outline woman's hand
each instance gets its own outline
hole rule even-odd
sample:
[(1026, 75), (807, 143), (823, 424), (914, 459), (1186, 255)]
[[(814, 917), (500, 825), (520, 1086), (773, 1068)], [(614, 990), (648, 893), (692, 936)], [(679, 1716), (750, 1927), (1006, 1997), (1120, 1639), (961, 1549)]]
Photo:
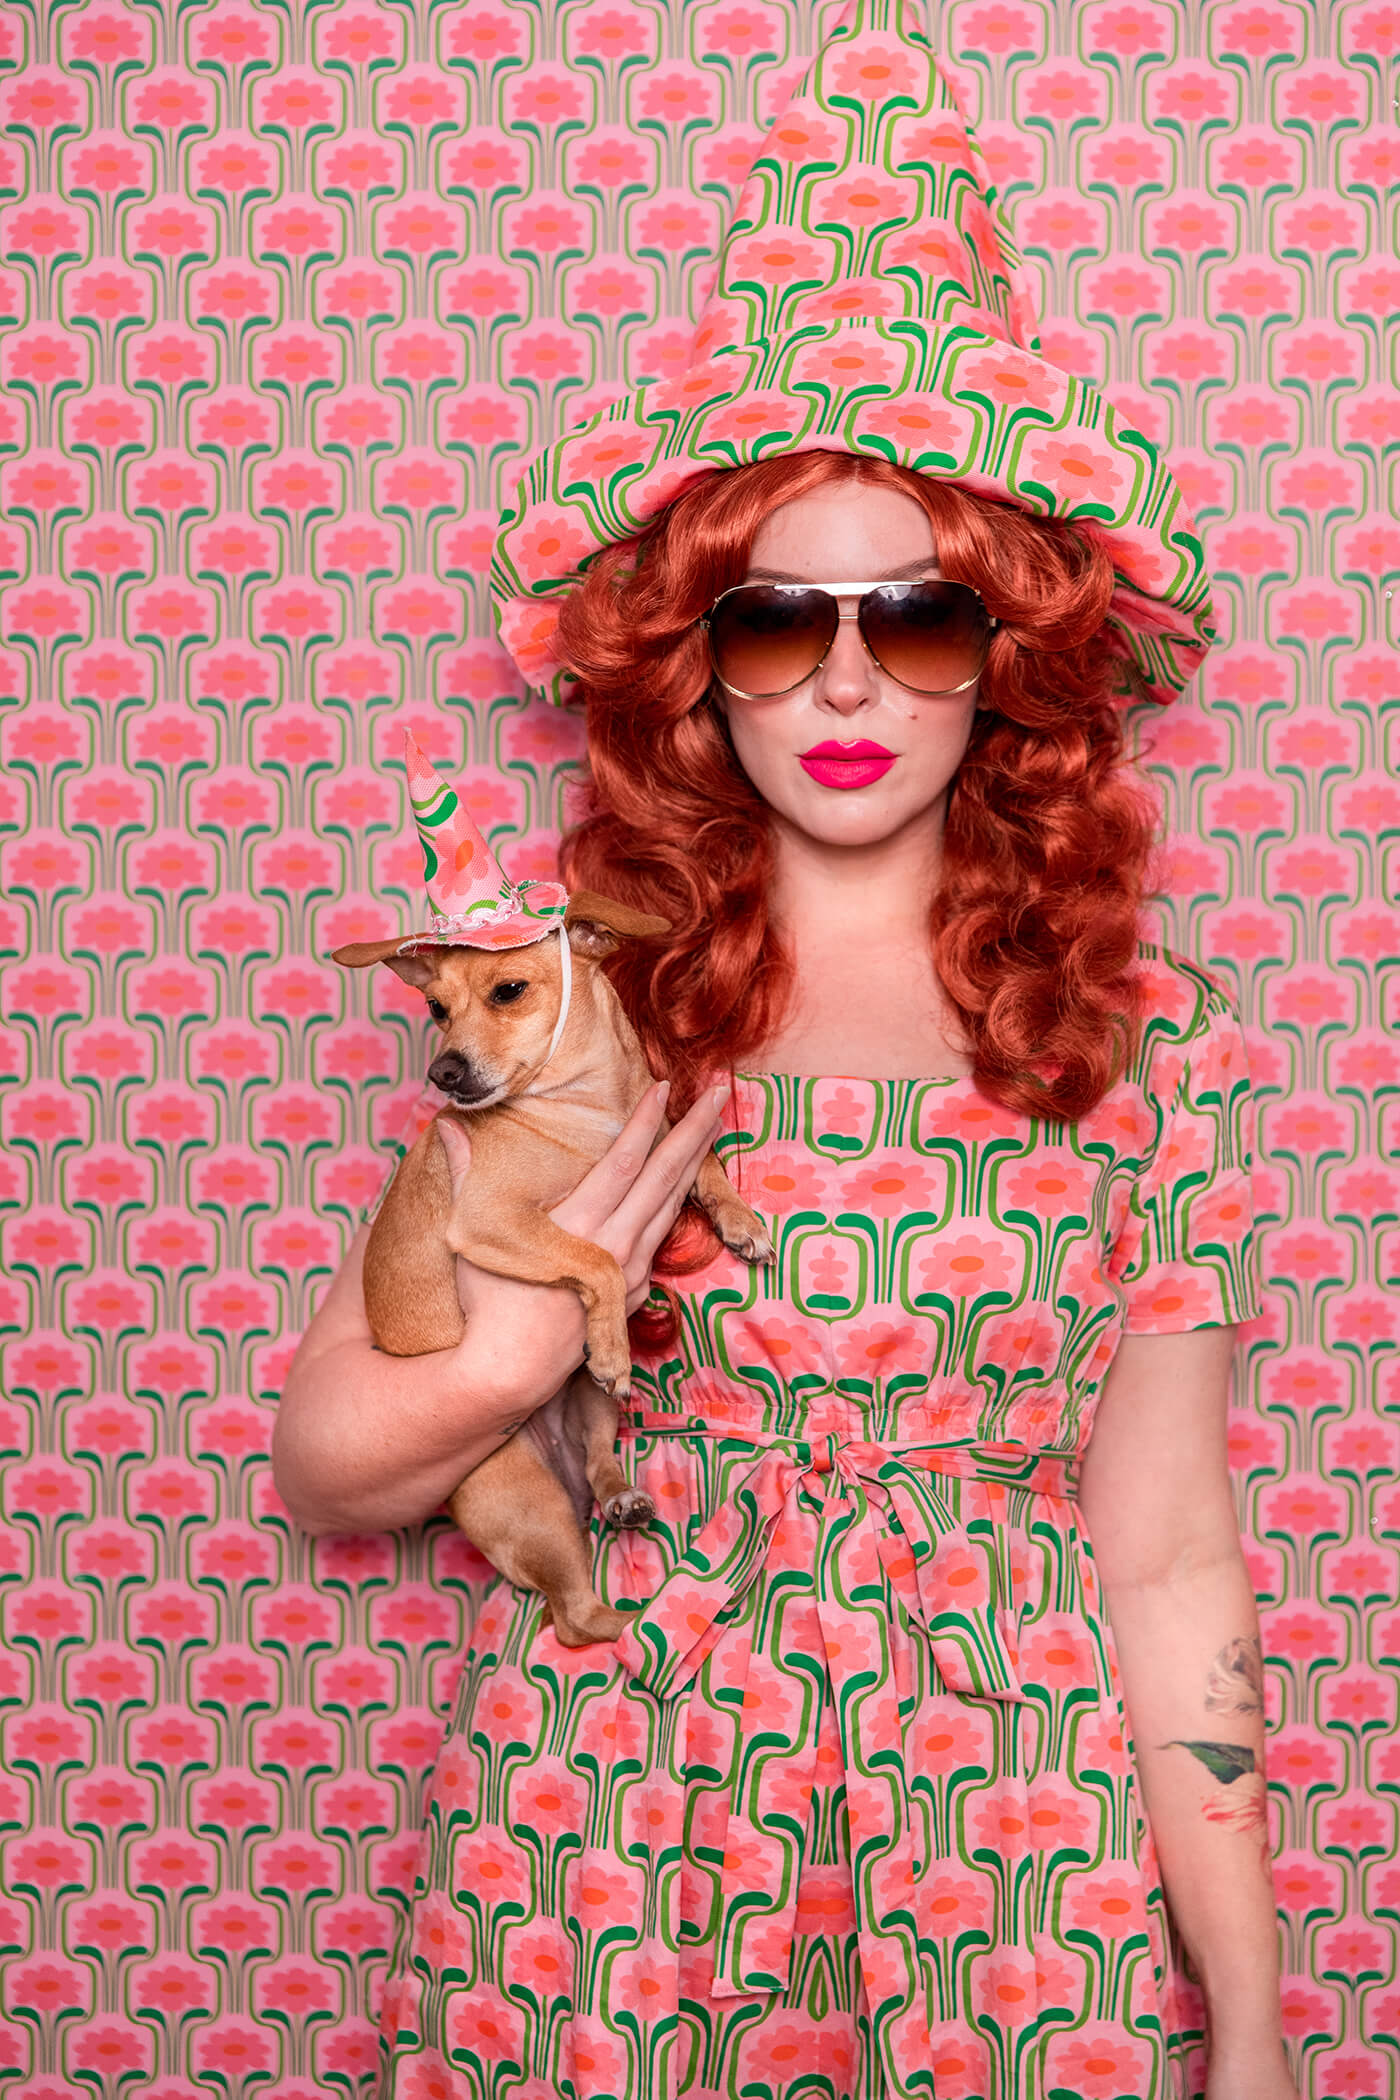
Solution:
[[(718, 1133), (729, 1090), (725, 1085), (704, 1092), (672, 1131), (656, 1142), (663, 1120), (668, 1089), (664, 1083), (650, 1087), (616, 1139), (576, 1189), (549, 1213), (561, 1228), (604, 1249), (618, 1261), (627, 1282), (629, 1315), (646, 1302), (655, 1253), (675, 1222), (702, 1161)], [(498, 1277), (459, 1257), (457, 1286), (468, 1326), (458, 1352), (467, 1389), (490, 1394), (503, 1424), (516, 1422), (547, 1400), (582, 1361), (586, 1330), (583, 1306), (574, 1291)], [(456, 1196), (471, 1160), (470, 1138), (454, 1118), (438, 1124)]]

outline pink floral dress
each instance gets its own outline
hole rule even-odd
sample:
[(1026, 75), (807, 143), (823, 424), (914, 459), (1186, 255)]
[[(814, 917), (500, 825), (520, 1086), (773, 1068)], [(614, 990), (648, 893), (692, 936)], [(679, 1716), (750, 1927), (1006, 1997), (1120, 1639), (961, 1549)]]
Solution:
[(740, 1077), (724, 1153), (744, 1194), (772, 1222), (778, 1261), (757, 1273), (724, 1253), (682, 1283), (680, 1342), (639, 1366), (623, 1452), (659, 1512), (647, 1531), (612, 1536), (595, 1523), (599, 1587), (632, 1617), (617, 1646), (566, 1652), (540, 1624), (539, 1601), (497, 1580), (485, 1595), (433, 1786), (410, 1930), (385, 2001), (386, 2093), (398, 2100), (786, 2100), (1149, 2100), (1191, 2089), (1190, 2048), (1170, 1972), (1160, 1890), (1125, 1731), (1111, 1631), (1075, 1499), (1076, 1468), (1119, 1337), (1235, 1322), (1250, 1315), (1247, 1071), (1236, 1021), (1200, 972), (1149, 951), (1150, 1016), (1133, 1070), (1079, 1126), (1036, 1123), (989, 1102), (968, 1082)]

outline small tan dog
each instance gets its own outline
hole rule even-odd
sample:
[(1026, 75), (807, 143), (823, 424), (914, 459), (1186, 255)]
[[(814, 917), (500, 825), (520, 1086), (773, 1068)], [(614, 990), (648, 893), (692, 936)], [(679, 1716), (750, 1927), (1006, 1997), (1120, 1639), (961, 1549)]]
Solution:
[[(428, 1076), (457, 1104), (434, 1120), (402, 1161), (372, 1227), (364, 1261), (365, 1310), (378, 1347), (409, 1356), (454, 1347), (465, 1332), (454, 1269), (458, 1254), (493, 1274), (574, 1290), (586, 1310), (588, 1367), (469, 1475), (448, 1504), (455, 1522), (512, 1583), (544, 1592), (557, 1638), (568, 1647), (616, 1638), (627, 1621), (598, 1598), (592, 1583), (586, 1532), (593, 1500), (612, 1524), (638, 1527), (656, 1513), (648, 1497), (627, 1483), (616, 1454), (618, 1402), (631, 1388), (625, 1278), (613, 1256), (557, 1226), (546, 1213), (572, 1191), (607, 1149), (653, 1080), (636, 1037), (600, 964), (622, 939), (664, 933), (667, 923), (593, 894), (571, 897), (563, 929), (554, 937), (502, 950), (446, 945), (400, 951), (402, 939), (352, 943), (334, 950), (334, 961), (355, 970), (382, 963), (423, 992), (443, 1040)], [(725, 1245), (751, 1263), (773, 1258), (761, 1220), (739, 1199), (713, 1150), (700, 1166), (693, 1191)], [(471, 1136), (471, 1163), (455, 1204), (437, 1121), (454, 1117)], [(573, 980), (563, 1033), (552, 1043), (565, 989), (560, 943), (568, 939)]]

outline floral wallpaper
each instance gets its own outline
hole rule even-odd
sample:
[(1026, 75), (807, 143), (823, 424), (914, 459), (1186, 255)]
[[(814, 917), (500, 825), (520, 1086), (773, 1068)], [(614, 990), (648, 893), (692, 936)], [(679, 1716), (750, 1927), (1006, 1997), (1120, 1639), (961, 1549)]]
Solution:
[[(493, 636), (483, 581), (496, 507), (532, 449), (626, 384), (676, 369), (749, 158), (838, 0), (12, 0), (0, 13), (0, 1069), (4, 1532), (0, 1534), (0, 2086), (32, 2100), (370, 2093), (379, 1991), (414, 1862), (421, 1795), (484, 1572), (454, 1533), (308, 1541), (281, 1508), (266, 1463), (271, 1418), (291, 1348), (385, 1167), (426, 1060), (417, 998), (332, 968), (336, 943), (393, 929), (418, 893), (419, 858), (404, 833), (398, 722), (467, 780), (472, 808), (515, 874), (548, 873), (581, 733), (574, 718), (523, 697)], [(1162, 931), (1240, 1001), (1260, 1100), (1265, 1313), (1249, 1333), (1230, 1445), (1265, 1622), (1287, 2022), (1307, 2100), (1398, 2092), (1400, 1367), (1396, 848), (1400, 5), (1375, 0), (930, 0), (930, 17), (1041, 285), (1046, 354), (1098, 379), (1169, 452), (1206, 529), (1222, 639), (1197, 691), (1143, 729), (1166, 809)]]

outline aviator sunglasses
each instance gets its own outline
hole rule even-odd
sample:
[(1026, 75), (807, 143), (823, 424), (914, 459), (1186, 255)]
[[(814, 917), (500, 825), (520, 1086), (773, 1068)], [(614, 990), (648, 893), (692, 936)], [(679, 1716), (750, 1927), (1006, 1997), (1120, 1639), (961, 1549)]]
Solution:
[[(942, 580), (905, 582), (842, 582), (822, 586), (798, 583), (742, 583), (723, 592), (698, 624), (705, 630), (713, 669), (728, 692), (741, 699), (766, 699), (790, 692), (816, 672), (826, 659), (842, 621), (855, 617), (865, 650), (879, 668), (908, 689), (931, 698), (967, 691), (984, 669), (995, 625), (978, 593), (968, 585)], [(857, 598), (854, 612), (841, 611), (842, 599)]]

